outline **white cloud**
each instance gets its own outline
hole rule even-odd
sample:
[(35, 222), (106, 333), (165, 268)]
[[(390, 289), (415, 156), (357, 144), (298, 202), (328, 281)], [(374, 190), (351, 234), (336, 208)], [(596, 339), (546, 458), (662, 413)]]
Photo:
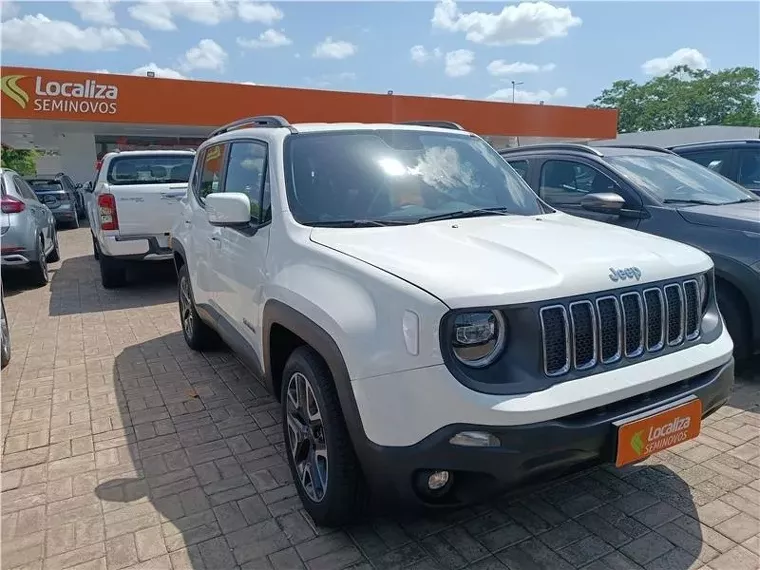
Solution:
[(198, 69), (215, 71), (220, 72), (224, 71), (228, 59), (228, 55), (222, 47), (212, 39), (203, 39), (199, 41), (198, 45), (189, 49), (180, 60), (180, 69), (186, 72)]
[(14, 18), (20, 13), (20, 9), (17, 3), (9, 0), (5, 0), (0, 3), (0, 20), (4, 21), (8, 19)]
[[(545, 90), (540, 90), (535, 92), (516, 89), (514, 99), (516, 103), (538, 103), (542, 101), (547, 102), (558, 99), (565, 98), (568, 94), (568, 90), (563, 87), (559, 87), (552, 92)], [(503, 88), (487, 96), (488, 100), (512, 102), (513, 91), (512, 88)]]
[(410, 56), (413, 62), (421, 65), (432, 59), (436, 59), (440, 58), (442, 54), (440, 48), (436, 48), (429, 52), (423, 45), (414, 45), (410, 50)]
[(255, 49), (260, 48), (272, 48), (286, 46), (292, 44), (292, 40), (282, 33), (274, 29), (267, 29), (258, 36), (258, 38), (254, 39), (237, 38), (237, 44), (242, 47)]
[(353, 72), (340, 72), (342, 73), (330, 74), (325, 74), (315, 79), (309, 78), (310, 77), (305, 78), (306, 82), (318, 88), (327, 88), (336, 84), (337, 83), (344, 83), (354, 81), (357, 75)]
[(459, 49), (445, 54), (445, 73), (450, 77), (462, 77), (467, 75), (472, 71), (474, 59), (475, 57), (472, 51), (464, 49)]
[(464, 95), (458, 94), (442, 94), (434, 93), (429, 96), (432, 97), (437, 98), (458, 99), (466, 99), (468, 98)]
[(73, 8), (79, 13), (82, 20), (104, 25), (113, 26), (117, 25), (115, 13), (111, 5), (111, 0), (73, 0), (71, 3)]
[(241, 82), (241, 84), (245, 85), (249, 85), (253, 86), (257, 85), (257, 83), (248, 81), (244, 82)]
[(530, 73), (549, 72), (554, 70), (556, 66), (552, 63), (541, 65), (521, 62), (509, 63), (503, 60), (494, 60), (488, 64), (487, 71), (493, 76), (500, 77), (524, 73)]
[(663, 75), (678, 66), (685, 65), (693, 69), (706, 69), (709, 65), (709, 60), (700, 52), (696, 49), (692, 48), (680, 48), (668, 56), (651, 59), (642, 64), (642, 71), (648, 75)]
[(157, 78), (176, 79), (187, 79), (183, 74), (176, 70), (171, 68), (163, 68), (152, 62), (132, 70), (131, 75), (142, 76), (147, 76), (147, 72), (153, 72)]
[(157, 30), (168, 31), (178, 29), (174, 18), (184, 18), (193, 22), (209, 25), (214, 25), (237, 18), (245, 22), (253, 22), (270, 25), (284, 17), (283, 12), (267, 2), (254, 2), (250, 0), (176, 0), (172, 1), (148, 0), (141, 0), (136, 4), (130, 6), (128, 10), (131, 16), (151, 28)]
[(570, 8), (557, 7), (542, 1), (506, 5), (500, 13), (474, 12), (461, 12), (453, 0), (441, 0), (435, 7), (433, 17), (431, 21), (434, 28), (465, 34), (466, 39), (475, 43), (496, 46), (504, 46), (517, 44), (534, 45), (551, 38), (566, 37), (570, 28), (581, 25), (582, 19), (572, 15)]
[(110, 74), (111, 72), (107, 69), (98, 69), (94, 71), (94, 73), (105, 74)]
[(128, 46), (138, 47), (146, 49), (149, 47), (146, 39), (139, 31), (113, 27), (95, 27), (81, 28), (70, 22), (50, 19), (41, 14), (16, 18), (3, 22), (2, 31), (2, 49), (38, 55), (59, 54), (68, 51), (79, 51), (86, 52), (109, 51)]
[(346, 41), (335, 40), (329, 35), (326, 39), (316, 45), (312, 53), (312, 57), (326, 59), (344, 59), (353, 55), (359, 50), (356, 45)]

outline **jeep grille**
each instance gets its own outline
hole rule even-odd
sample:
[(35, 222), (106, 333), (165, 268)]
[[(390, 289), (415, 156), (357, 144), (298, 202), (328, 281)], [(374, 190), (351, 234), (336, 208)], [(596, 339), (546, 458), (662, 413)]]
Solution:
[(540, 318), (544, 373), (551, 377), (563, 375), (572, 370), (585, 370), (600, 364), (611, 364), (624, 359), (634, 359), (648, 352), (656, 352), (667, 346), (674, 347), (699, 337), (701, 323), (697, 280), (689, 280), (618, 294), (609, 294), (596, 298), (546, 306), (540, 309)]

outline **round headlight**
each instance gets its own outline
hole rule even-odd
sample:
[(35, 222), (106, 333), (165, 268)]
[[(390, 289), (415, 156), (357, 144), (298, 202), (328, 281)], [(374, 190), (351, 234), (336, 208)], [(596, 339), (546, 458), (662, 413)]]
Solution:
[(708, 282), (706, 274), (701, 274), (698, 279), (698, 283), (699, 305), (703, 314), (707, 308), (708, 294)]
[(506, 322), (502, 314), (498, 311), (466, 313), (457, 315), (454, 321), (452, 344), (454, 354), (459, 361), (468, 366), (478, 368), (487, 366), (495, 361), (503, 351), (506, 343)]

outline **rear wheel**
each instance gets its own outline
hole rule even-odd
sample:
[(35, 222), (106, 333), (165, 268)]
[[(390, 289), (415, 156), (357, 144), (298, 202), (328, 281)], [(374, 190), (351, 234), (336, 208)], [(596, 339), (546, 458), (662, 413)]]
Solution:
[(1, 361), (0, 365), (3, 369), (7, 366), (11, 358), (11, 342), (7, 317), (4, 305), (4, 301), (1, 302), (2, 308), (1, 331), (2, 337), (2, 345), (0, 351)]
[(99, 259), (101, 277), (101, 281), (104, 288), (109, 289), (123, 287), (126, 283), (126, 268), (123, 262), (114, 258), (100, 254)]
[(287, 449), (288, 461), (297, 490), (305, 509), (317, 525), (332, 526), (341, 526), (357, 519), (363, 512), (367, 504), (366, 485), (346, 427), (339, 400), (329, 370), (324, 362), (314, 350), (309, 347), (303, 346), (296, 349), (289, 358), (284, 368), (281, 395), (282, 423)]
[(184, 337), (188, 346), (193, 350), (200, 351), (212, 348), (218, 344), (218, 336), (206, 323), (202, 321), (196, 310), (187, 265), (183, 265), (180, 269), (178, 275), (178, 297), (180, 316), (182, 327)]
[(50, 254), (48, 255), (47, 260), (49, 262), (59, 262), (60, 258), (59, 244), (57, 231), (54, 230), (53, 235), (54, 247)]
[(736, 360), (744, 360), (750, 356), (750, 323), (748, 319), (748, 311), (744, 307), (744, 303), (739, 292), (731, 286), (720, 283), (717, 286), (717, 300), (720, 311), (723, 316), (729, 333), (732, 338), (734, 345), (734, 356)]
[(71, 227), (74, 229), (78, 229), (80, 226), (79, 218), (77, 213), (76, 212), (73, 219), (71, 222)]
[(37, 237), (36, 257), (36, 261), (32, 262), (31, 268), (32, 280), (37, 286), (41, 287), (47, 285), (49, 281), (49, 275), (47, 263), (47, 257), (44, 250), (44, 243), (41, 235)]

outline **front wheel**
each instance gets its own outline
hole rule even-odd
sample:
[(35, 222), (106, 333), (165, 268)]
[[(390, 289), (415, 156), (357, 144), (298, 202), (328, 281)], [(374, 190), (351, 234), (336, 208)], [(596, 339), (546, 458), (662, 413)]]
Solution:
[(304, 507), (316, 524), (327, 526), (341, 526), (356, 520), (363, 512), (367, 504), (367, 496), (365, 482), (347, 430), (338, 398), (329, 370), (318, 354), (309, 347), (302, 346), (296, 349), (288, 359), (283, 372), (281, 399), (283, 428), (287, 447), (288, 461), (297, 490)]
[(53, 249), (47, 258), (47, 262), (58, 262), (60, 259), (60, 253), (59, 246), (58, 235), (56, 230), (54, 230), (53, 235), (54, 246)]

